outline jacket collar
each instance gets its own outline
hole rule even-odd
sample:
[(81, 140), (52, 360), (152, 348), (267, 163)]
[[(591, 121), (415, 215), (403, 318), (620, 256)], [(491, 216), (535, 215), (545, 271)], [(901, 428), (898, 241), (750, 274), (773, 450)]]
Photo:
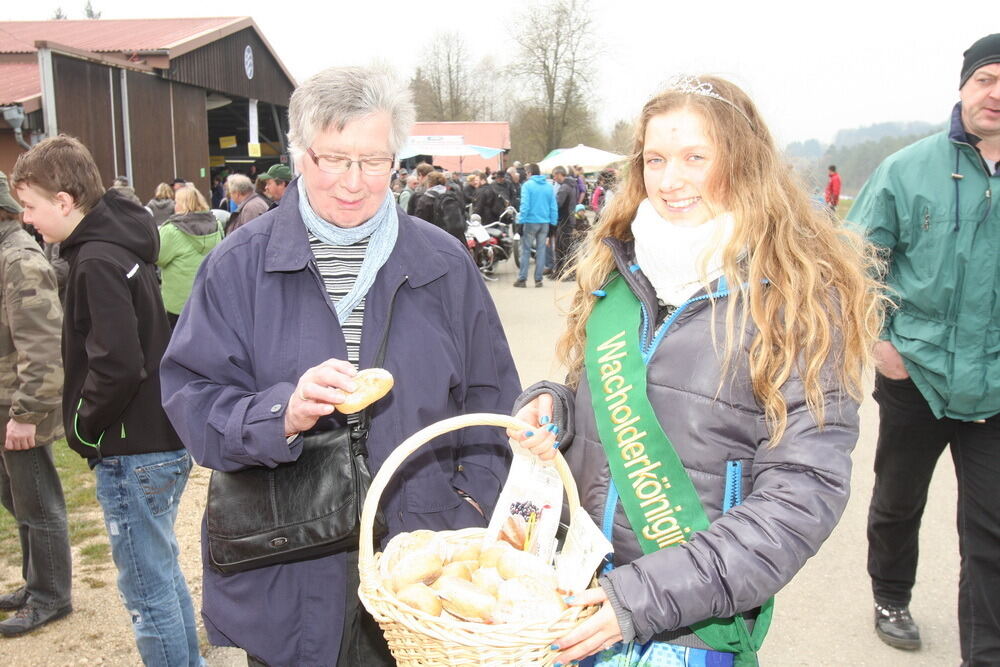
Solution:
[(5, 241), (8, 237), (19, 229), (22, 229), (21, 223), (17, 219), (13, 220), (0, 221), (0, 242)]
[[(624, 240), (608, 237), (603, 242), (611, 248), (617, 269), (643, 304), (654, 318), (659, 310), (659, 304), (654, 287), (639, 268), (636, 262), (634, 240)], [(725, 286), (725, 280), (724, 276), (715, 280), (710, 287), (713, 296), (723, 296), (726, 291)], [(698, 292), (692, 295), (692, 299), (710, 294), (702, 287)], [(689, 311), (695, 310), (691, 307)]]
[[(445, 274), (447, 266), (439, 255), (440, 248), (429, 241), (413, 219), (397, 207), (399, 226), (396, 243), (386, 263), (379, 272), (394, 283), (405, 277), (413, 287), (423, 286)], [(286, 272), (304, 270), (314, 256), (309, 246), (307, 230), (298, 212), (299, 201), (298, 189), (293, 181), (288, 187), (279, 207), (270, 212), (275, 218), (265, 253), (264, 268), (266, 272)]]
[(962, 122), (961, 113), (961, 102), (957, 102), (953, 108), (950, 121), (948, 137), (952, 142), (974, 145), (969, 136)]

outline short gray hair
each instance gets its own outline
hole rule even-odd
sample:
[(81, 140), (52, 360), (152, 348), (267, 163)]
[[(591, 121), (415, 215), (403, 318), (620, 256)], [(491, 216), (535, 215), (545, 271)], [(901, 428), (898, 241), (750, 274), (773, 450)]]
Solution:
[(342, 131), (348, 122), (383, 112), (389, 113), (391, 119), (390, 150), (395, 154), (405, 144), (416, 116), (410, 89), (399, 82), (390, 70), (379, 67), (332, 67), (319, 72), (308, 79), (293, 92), (289, 107), (289, 145), (294, 158), (301, 158), (318, 133), (330, 128)]
[(255, 191), (254, 185), (248, 176), (243, 174), (235, 173), (229, 176), (226, 181), (226, 185), (229, 191), (232, 192), (242, 194), (249, 194)]

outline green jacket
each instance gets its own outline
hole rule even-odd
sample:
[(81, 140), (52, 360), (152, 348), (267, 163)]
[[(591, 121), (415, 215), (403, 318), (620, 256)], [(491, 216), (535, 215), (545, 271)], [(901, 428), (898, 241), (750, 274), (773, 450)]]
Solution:
[(0, 406), (9, 408), (9, 416), (20, 422), (36, 424), (36, 442), (46, 444), (63, 436), (61, 403), (64, 377), (61, 353), (62, 311), (58, 295), (55, 273), (36, 242), (21, 227), (18, 221), (2, 221), (0, 225), (0, 325)]
[(890, 341), (900, 353), (913, 380), (936, 416), (965, 420), (981, 419), (1000, 413), (1000, 206), (992, 203), (991, 187), (1000, 191), (1000, 178), (990, 175), (978, 152), (970, 145), (960, 119), (960, 106), (955, 107), (950, 131), (932, 135), (888, 157), (869, 178), (847, 217), (865, 227), (870, 240), (885, 251), (890, 268), (885, 282), (898, 306), (888, 317), (882, 338)]
[(205, 256), (221, 241), (223, 235), (221, 226), (213, 215), (207, 211), (173, 215), (159, 228), (160, 248), (157, 264), (162, 270), (162, 297), (166, 311), (176, 315), (180, 314), (191, 292), (196, 272)]

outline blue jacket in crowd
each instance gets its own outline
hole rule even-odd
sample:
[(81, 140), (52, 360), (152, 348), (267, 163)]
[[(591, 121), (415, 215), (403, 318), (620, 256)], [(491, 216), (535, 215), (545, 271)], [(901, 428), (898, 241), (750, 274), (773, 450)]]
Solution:
[(519, 223), (547, 223), (551, 225), (556, 225), (558, 221), (557, 206), (554, 190), (543, 175), (534, 175), (522, 186), (521, 195), (521, 207)]

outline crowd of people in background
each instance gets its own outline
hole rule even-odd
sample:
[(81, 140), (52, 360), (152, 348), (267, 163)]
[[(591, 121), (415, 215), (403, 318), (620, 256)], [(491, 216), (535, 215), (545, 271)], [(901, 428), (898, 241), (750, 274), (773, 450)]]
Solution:
[[(210, 199), (182, 177), (158, 185), (145, 206), (124, 176), (105, 188), (89, 148), (66, 134), (45, 139), (19, 157), (9, 180), (0, 172), (0, 339), (3, 447), (0, 458), (0, 501), (18, 522), (25, 585), (0, 595), (0, 636), (22, 635), (73, 612), (66, 507), (50, 445), (62, 436), (92, 469), (121, 593), (142, 659), (146, 665), (203, 666), (192, 600), (179, 564), (174, 522), (193, 462), (224, 472), (296, 461), (308, 436), (358, 424), (333, 410), (354, 389), (357, 370), (375, 359), (398, 371), (395, 391), (365, 426), (375, 472), (401, 437), (444, 418), (473, 412), (515, 413), (533, 429), (508, 434), (541, 458), (565, 455), (586, 509), (616, 548), (592, 587), (566, 603), (600, 608), (550, 647), (560, 662), (588, 666), (655, 664), (753, 665), (770, 622), (773, 598), (827, 539), (847, 504), (865, 377), (873, 364), (880, 418), (868, 531), (875, 634), (889, 646), (915, 651), (923, 640), (909, 609), (916, 577), (920, 520), (937, 459), (950, 447), (958, 482), (959, 624), (963, 665), (1000, 665), (1000, 521), (996, 448), (1000, 423), (1000, 215), (990, 189), (1000, 175), (1000, 34), (993, 33), (966, 50), (950, 127), (889, 156), (869, 179), (843, 226), (836, 218), (841, 178), (831, 164), (822, 203), (789, 173), (754, 102), (739, 87), (719, 77), (679, 77), (644, 105), (625, 175), (567, 165), (543, 174), (537, 162), (459, 174), (424, 163), (394, 170), (394, 160), (416, 116), (408, 94), (379, 68), (328, 68), (303, 83), (291, 97), (289, 142), (300, 178), (281, 162), (260, 173), (215, 175)], [(202, 613), (211, 643), (242, 647), (251, 667), (299, 664), (393, 665), (386, 641), (358, 599), (358, 551), (349, 551), (225, 575), (204, 564)], [(498, 220), (513, 207), (521, 243), (517, 289), (549, 279), (576, 281), (557, 355), (569, 370), (565, 384), (545, 381), (523, 391), (497, 311), (466, 250), (465, 225)], [(401, 483), (384, 494), (388, 533), (483, 526), (495, 503), (509, 464), (506, 437), (471, 432), (437, 441), (432, 456), (407, 462)]]

